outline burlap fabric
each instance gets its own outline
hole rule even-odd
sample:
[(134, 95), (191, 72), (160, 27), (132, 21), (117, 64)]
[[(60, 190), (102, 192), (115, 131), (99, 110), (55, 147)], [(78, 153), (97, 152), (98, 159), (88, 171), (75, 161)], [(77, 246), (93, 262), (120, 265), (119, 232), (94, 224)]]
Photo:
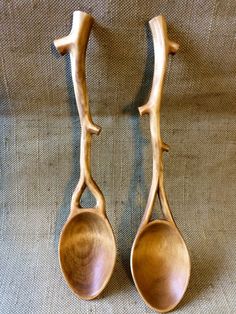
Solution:
[[(166, 15), (169, 31), (169, 37), (179, 43), (181, 48), (177, 54), (169, 59), (162, 109), (162, 135), (172, 149), (165, 156), (165, 183), (173, 213), (187, 243), (192, 258), (192, 274), (189, 288), (183, 301), (175, 313), (236, 313), (236, 143), (235, 70), (236, 66), (235, 49), (235, 22), (236, 4), (234, 0), (224, 1), (135, 1), (102, 0), (96, 1), (46, 1), (33, 0), (10, 1), (2, 0), (0, 4), (0, 39), (1, 47), (0, 168), (1, 173), (0, 188), (0, 314), (43, 313), (134, 313), (153, 313), (141, 300), (131, 279), (129, 267), (130, 249), (146, 203), (151, 180), (152, 162), (148, 117), (139, 117), (137, 107), (145, 103), (150, 90), (153, 71), (153, 52), (152, 39), (147, 24), (148, 20), (159, 14)], [(91, 108), (95, 123), (102, 125), (102, 134), (93, 137), (92, 162), (93, 176), (104, 193), (107, 205), (107, 212), (116, 236), (118, 248), (118, 259), (112, 279), (100, 299), (89, 302), (78, 300), (67, 287), (60, 273), (57, 256), (57, 248), (60, 231), (68, 215), (71, 195), (79, 177), (79, 157), (80, 127), (74, 98), (68, 57), (58, 56), (51, 45), (54, 39), (66, 35), (70, 31), (72, 12), (79, 9), (92, 14), (96, 21), (92, 30), (87, 55), (87, 75)], [(84, 196), (84, 205), (93, 202), (88, 194)]]

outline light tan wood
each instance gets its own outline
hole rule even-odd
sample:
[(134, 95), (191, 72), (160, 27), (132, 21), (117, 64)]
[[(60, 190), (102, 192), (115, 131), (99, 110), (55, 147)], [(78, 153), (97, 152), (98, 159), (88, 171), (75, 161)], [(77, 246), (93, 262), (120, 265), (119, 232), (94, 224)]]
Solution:
[[(163, 162), (162, 157), (163, 151), (168, 151), (170, 147), (162, 141), (160, 129), (160, 110), (163, 86), (167, 62), (169, 53), (175, 53), (178, 49), (179, 45), (173, 42), (168, 39), (166, 22), (164, 16), (159, 16), (152, 19), (149, 23), (153, 37), (155, 58), (153, 82), (149, 99), (147, 104), (139, 108), (140, 115), (149, 114), (150, 118), (150, 126), (153, 154), (153, 176), (149, 195), (145, 211), (139, 228), (131, 250), (131, 271), (137, 289), (148, 306), (160, 312), (166, 312), (172, 310), (181, 300), (186, 290), (189, 281), (190, 273), (190, 260), (188, 251), (184, 241), (176, 226), (169, 206), (164, 187), (163, 172)], [(157, 194), (159, 198), (164, 217), (164, 220), (158, 220), (150, 221), (156, 197)]]
[[(81, 125), (80, 166), (80, 179), (72, 197), (70, 214), (66, 223), (61, 233), (59, 244), (59, 259), (62, 272), (67, 283), (74, 293), (81, 298), (88, 300), (97, 297), (105, 287), (110, 278), (114, 268), (116, 257), (116, 246), (114, 236), (105, 211), (105, 202), (103, 194), (93, 179), (91, 173), (90, 165), (91, 153), (91, 134), (99, 134), (101, 128), (93, 123), (91, 116), (89, 107), (85, 74), (85, 59), (88, 40), (93, 22), (93, 18), (88, 14), (77, 10), (73, 14), (73, 20), (71, 32), (68, 36), (54, 41), (54, 45), (61, 54), (70, 53), (72, 79)], [(86, 187), (90, 190), (96, 200), (96, 204), (95, 208), (82, 208), (80, 204), (81, 197)]]

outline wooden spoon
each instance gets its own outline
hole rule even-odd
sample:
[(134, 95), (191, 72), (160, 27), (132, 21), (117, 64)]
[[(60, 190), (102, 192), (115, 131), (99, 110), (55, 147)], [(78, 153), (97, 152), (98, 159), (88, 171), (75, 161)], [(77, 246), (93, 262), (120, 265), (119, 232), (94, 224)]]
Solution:
[[(91, 175), (90, 169), (91, 147), (91, 134), (99, 134), (101, 128), (94, 124), (91, 117), (89, 108), (85, 74), (85, 58), (87, 45), (89, 36), (93, 22), (93, 18), (84, 12), (76, 11), (73, 14), (73, 20), (71, 32), (68, 36), (54, 41), (55, 48), (62, 54), (70, 52), (71, 69), (75, 95), (81, 124), (80, 170), (80, 179), (72, 197), (70, 214), (66, 223), (61, 233), (59, 244), (59, 259), (62, 272), (67, 283), (74, 293), (83, 299), (92, 299), (99, 295), (105, 287), (110, 278), (114, 268), (116, 257), (116, 247), (113, 233), (105, 211), (105, 202), (104, 197)], [(86, 187), (90, 190), (96, 200), (96, 204), (95, 208), (82, 208), (80, 204), (81, 197)]]
[[(138, 108), (141, 115), (149, 113), (150, 117), (150, 128), (153, 152), (153, 175), (151, 187), (144, 215), (132, 247), (131, 256), (131, 271), (137, 289), (148, 306), (161, 312), (166, 312), (172, 310), (179, 303), (183, 296), (188, 285), (190, 274), (190, 259), (188, 251), (184, 241), (174, 221), (167, 199), (164, 188), (163, 177), (163, 164), (162, 157), (163, 151), (168, 151), (169, 147), (162, 141), (160, 131), (160, 109), (162, 92), (167, 60), (169, 53), (175, 53), (178, 49), (179, 45), (173, 42), (168, 39), (166, 22), (164, 16), (159, 16), (154, 18), (149, 22), (153, 38), (154, 44), (155, 60), (153, 82), (149, 100), (147, 104)], [(165, 219), (150, 221), (156, 195), (158, 194)]]

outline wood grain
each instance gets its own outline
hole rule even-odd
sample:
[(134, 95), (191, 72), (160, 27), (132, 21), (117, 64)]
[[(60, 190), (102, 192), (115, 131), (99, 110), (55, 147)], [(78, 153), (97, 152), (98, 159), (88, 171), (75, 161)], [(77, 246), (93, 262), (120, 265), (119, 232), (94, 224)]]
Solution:
[[(85, 64), (86, 50), (89, 36), (93, 22), (93, 18), (89, 14), (79, 11), (74, 11), (72, 27), (70, 35), (54, 41), (54, 45), (61, 54), (70, 53), (71, 69), (74, 91), (80, 119), (81, 129), (80, 162), (80, 178), (72, 197), (70, 214), (61, 234), (59, 244), (59, 257), (61, 269), (67, 283), (74, 293), (81, 298), (89, 300), (98, 296), (103, 290), (107, 284), (110, 278), (114, 268), (116, 257), (116, 247), (113, 233), (105, 212), (105, 201), (104, 196), (92, 177), (91, 172), (91, 138), (92, 134), (99, 134), (101, 128), (94, 123), (91, 117), (89, 106), (85, 74)], [(83, 193), (86, 187), (89, 189), (96, 200), (96, 204), (95, 208), (82, 208), (80, 202)]]
[[(153, 174), (151, 186), (145, 211), (131, 251), (131, 271), (137, 289), (144, 300), (150, 307), (161, 312), (166, 312), (172, 310), (180, 301), (184, 294), (188, 284), (190, 273), (190, 260), (188, 251), (184, 241), (180, 233), (177, 228), (172, 215), (164, 188), (163, 165), (162, 155), (164, 151), (169, 151), (169, 146), (162, 141), (160, 129), (160, 111), (162, 94), (167, 62), (169, 53), (175, 53), (180, 46), (168, 39), (166, 22), (164, 16), (159, 16), (152, 19), (149, 23), (153, 37), (155, 58), (153, 81), (149, 99), (147, 104), (139, 108), (140, 115), (149, 114), (150, 118), (150, 127), (153, 155)], [(164, 220), (155, 220), (150, 222), (155, 200), (157, 194), (159, 198), (164, 217)]]

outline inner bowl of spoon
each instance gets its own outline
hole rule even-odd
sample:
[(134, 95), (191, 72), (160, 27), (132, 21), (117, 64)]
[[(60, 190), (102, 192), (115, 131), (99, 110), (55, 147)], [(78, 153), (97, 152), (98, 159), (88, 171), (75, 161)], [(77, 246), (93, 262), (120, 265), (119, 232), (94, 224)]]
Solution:
[(60, 238), (59, 247), (59, 251), (60, 265), (67, 283), (77, 296), (83, 299), (93, 299), (103, 290), (110, 278), (114, 267), (116, 256), (116, 247), (113, 232), (107, 219), (94, 212), (83, 212), (76, 215), (69, 220), (64, 227)]
[(183, 239), (175, 226), (168, 222), (163, 220), (158, 220), (150, 223), (143, 228), (140, 232), (134, 243), (132, 250), (131, 266), (132, 272), (136, 287), (144, 299), (152, 308), (161, 312), (166, 312), (171, 310), (179, 303), (183, 296), (188, 285), (190, 273), (190, 261), (189, 254)]

